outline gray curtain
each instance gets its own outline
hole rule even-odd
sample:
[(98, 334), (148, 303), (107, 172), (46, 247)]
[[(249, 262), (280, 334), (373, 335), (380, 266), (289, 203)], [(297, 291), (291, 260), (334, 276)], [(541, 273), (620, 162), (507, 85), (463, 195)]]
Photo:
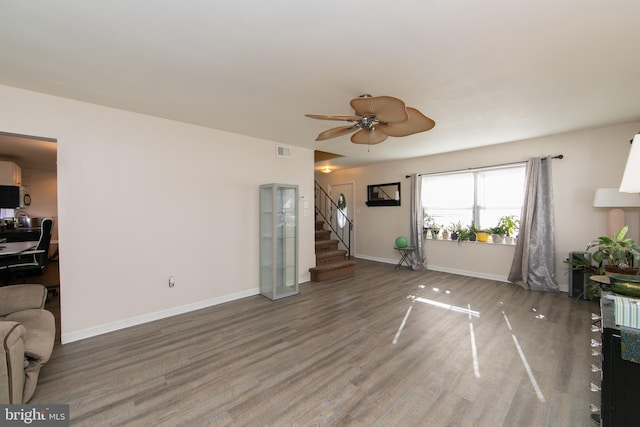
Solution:
[(423, 217), (421, 199), (421, 188), (422, 180), (419, 175), (414, 173), (415, 174), (411, 174), (411, 190), (410, 213), (410, 246), (415, 248), (411, 261), (411, 268), (414, 270), (425, 270), (424, 260), (423, 241), (422, 235), (423, 233)]
[(520, 220), (520, 230), (516, 244), (514, 257), (508, 278), (510, 282), (516, 283), (526, 289), (545, 291), (558, 291), (559, 287), (556, 280), (555, 271), (554, 212), (551, 178), (551, 158), (537, 158), (530, 159), (527, 163), (526, 172), (525, 193)]

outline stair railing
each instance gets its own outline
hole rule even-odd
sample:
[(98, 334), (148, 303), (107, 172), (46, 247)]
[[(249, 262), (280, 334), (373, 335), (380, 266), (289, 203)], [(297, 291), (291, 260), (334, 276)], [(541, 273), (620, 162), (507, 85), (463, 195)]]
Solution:
[[(351, 237), (353, 228), (353, 224), (352, 220), (342, 213), (337, 205), (320, 185), (316, 180), (315, 185), (314, 197), (316, 214), (327, 224), (333, 233), (347, 250), (347, 258), (351, 259)], [(338, 224), (338, 219), (339, 213), (345, 221), (342, 227)]]

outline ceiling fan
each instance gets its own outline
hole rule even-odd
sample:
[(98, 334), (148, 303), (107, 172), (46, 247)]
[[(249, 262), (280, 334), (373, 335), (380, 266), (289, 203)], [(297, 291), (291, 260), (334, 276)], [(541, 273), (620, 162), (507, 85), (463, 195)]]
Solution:
[(351, 137), (352, 142), (358, 144), (377, 144), (386, 140), (388, 136), (401, 137), (430, 130), (435, 126), (435, 122), (414, 108), (407, 107), (403, 101), (397, 98), (389, 96), (379, 96), (375, 97), (366, 94), (351, 100), (350, 104), (356, 115), (307, 114), (304, 116), (316, 119), (327, 120), (335, 120), (353, 122), (353, 124), (329, 129), (320, 133), (315, 141), (320, 141), (345, 135), (357, 131)]

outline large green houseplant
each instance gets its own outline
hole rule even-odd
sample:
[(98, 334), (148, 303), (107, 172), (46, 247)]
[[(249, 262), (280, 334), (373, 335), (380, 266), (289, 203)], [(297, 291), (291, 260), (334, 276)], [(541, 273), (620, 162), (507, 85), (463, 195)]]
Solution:
[(629, 226), (625, 226), (612, 238), (605, 236), (599, 237), (591, 242), (587, 247), (587, 251), (595, 249), (592, 255), (592, 260), (600, 266), (607, 272), (622, 274), (637, 274), (639, 269), (635, 267), (640, 257), (640, 245), (635, 244), (634, 239), (625, 238)]
[[(575, 253), (571, 259), (564, 260), (566, 263), (570, 264), (572, 269), (580, 271), (588, 277), (605, 275), (608, 271), (621, 274), (638, 274), (638, 268), (634, 267), (637, 265), (640, 254), (640, 245), (636, 245), (634, 240), (625, 238), (629, 228), (625, 226), (612, 238), (605, 236), (601, 236), (589, 243), (587, 247), (587, 251), (592, 251), (590, 257), (580, 253)], [(603, 285), (594, 281), (590, 281), (587, 287), (587, 296), (590, 300), (600, 295), (600, 291)]]

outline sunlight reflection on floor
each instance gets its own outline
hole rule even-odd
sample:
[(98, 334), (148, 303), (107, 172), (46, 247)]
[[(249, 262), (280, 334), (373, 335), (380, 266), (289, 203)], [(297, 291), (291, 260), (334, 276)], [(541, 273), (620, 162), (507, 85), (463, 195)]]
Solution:
[[(397, 344), (402, 332), (406, 325), (412, 310), (416, 302), (418, 302), (449, 311), (468, 314), (471, 348), (471, 355), (475, 377), (480, 378), (480, 369), (473, 322), (473, 318), (480, 318), (480, 313), (471, 309), (471, 305), (467, 303), (467, 308), (457, 306), (419, 296), (420, 291), (427, 287), (424, 285), (419, 285), (418, 289), (414, 295), (408, 295), (407, 298), (411, 300), (411, 304), (408, 308), (396, 333), (393, 340), (393, 344)], [(503, 310), (501, 313), (513, 340), (516, 350), (518, 353), (536, 396), (540, 402), (545, 402), (545, 398), (538, 384), (531, 368), (517, 338), (506, 312)], [(546, 316), (538, 312), (536, 308), (532, 307), (530, 312), (534, 313), (534, 318), (540, 320), (546, 320)], [(438, 295), (443, 293), (439, 287), (432, 287), (431, 290)], [(447, 289), (444, 292), (447, 296), (452, 294), (451, 290)], [(505, 307), (505, 302), (499, 301), (499, 305)]]

